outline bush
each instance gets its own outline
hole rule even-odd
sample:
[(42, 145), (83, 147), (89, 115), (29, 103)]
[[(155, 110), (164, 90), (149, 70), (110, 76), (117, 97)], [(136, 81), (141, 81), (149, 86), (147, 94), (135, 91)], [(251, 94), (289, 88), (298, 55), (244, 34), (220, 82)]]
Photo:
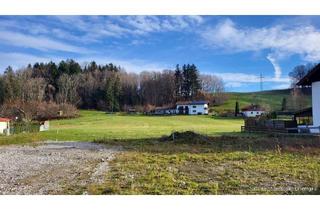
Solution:
[(40, 102), (34, 101), (28, 102), (14, 101), (10, 101), (12, 102), (7, 102), (1, 106), (0, 111), (0, 115), (4, 117), (10, 118), (16, 121), (34, 121), (32, 120), (41, 121), (50, 119), (54, 119), (69, 118), (76, 117), (79, 115), (76, 107), (70, 104), (58, 104), (51, 102)]
[(223, 117), (234, 117), (235, 116), (234, 111), (230, 110), (224, 110), (220, 112), (219, 111), (218, 116)]

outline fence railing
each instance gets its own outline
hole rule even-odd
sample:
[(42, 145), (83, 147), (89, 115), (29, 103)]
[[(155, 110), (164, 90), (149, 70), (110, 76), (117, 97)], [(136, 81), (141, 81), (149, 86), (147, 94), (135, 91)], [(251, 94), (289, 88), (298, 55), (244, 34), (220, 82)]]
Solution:
[(320, 126), (308, 126), (304, 127), (286, 128), (282, 129), (270, 128), (266, 128), (251, 126), (241, 126), (241, 132), (257, 132), (276, 133), (294, 133), (315, 134), (319, 134), (320, 132)]

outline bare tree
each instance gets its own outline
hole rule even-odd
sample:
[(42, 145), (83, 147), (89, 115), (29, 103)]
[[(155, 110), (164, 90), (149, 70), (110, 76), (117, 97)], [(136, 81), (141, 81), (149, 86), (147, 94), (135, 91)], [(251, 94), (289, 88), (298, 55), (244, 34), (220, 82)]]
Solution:
[(308, 64), (304, 65), (299, 65), (295, 67), (294, 68), (289, 74), (289, 78), (290, 77), (292, 82), (291, 83), (292, 88), (293, 88), (297, 85), (295, 84), (302, 79), (315, 65), (316, 64)]
[(80, 76), (76, 74), (70, 75), (64, 74), (62, 75), (61, 75), (58, 81), (58, 89), (57, 102), (60, 103), (70, 103), (74, 105), (76, 105), (80, 103), (81, 99), (78, 93), (78, 89), (80, 80)]
[(203, 74), (199, 76), (201, 77), (200, 78), (202, 89), (202, 91), (210, 93), (219, 93), (224, 92), (224, 85), (222, 79), (214, 75), (212, 75)]

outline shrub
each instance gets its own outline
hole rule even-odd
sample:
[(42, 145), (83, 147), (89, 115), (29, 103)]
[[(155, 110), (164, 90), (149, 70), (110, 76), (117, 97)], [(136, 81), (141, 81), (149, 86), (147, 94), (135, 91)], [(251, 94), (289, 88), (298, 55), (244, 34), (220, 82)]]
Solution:
[(41, 121), (51, 119), (70, 118), (78, 116), (78, 112), (75, 106), (65, 103), (61, 104), (57, 104), (53, 102), (44, 102), (32, 101), (28, 102), (16, 101), (10, 101), (12, 102), (7, 102), (1, 106), (0, 111), (0, 115), (4, 117), (10, 118), (16, 121), (33, 121), (31, 120)]

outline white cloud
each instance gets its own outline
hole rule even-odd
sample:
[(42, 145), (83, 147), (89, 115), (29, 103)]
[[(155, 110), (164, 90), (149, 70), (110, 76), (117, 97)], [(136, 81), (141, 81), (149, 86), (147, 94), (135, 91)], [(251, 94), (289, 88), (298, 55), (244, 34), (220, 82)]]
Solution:
[(237, 88), (242, 87), (246, 84), (239, 82), (229, 82), (225, 83), (225, 86), (229, 88)]
[(286, 89), (290, 88), (290, 84), (284, 83), (285, 84), (281, 84), (273, 86), (272, 89)]
[(83, 33), (82, 37), (87, 41), (97, 41), (102, 38), (107, 37), (120, 37), (132, 35), (137, 36), (146, 35), (157, 32), (180, 31), (186, 29), (192, 29), (194, 26), (202, 24), (204, 21), (201, 16), (145, 16), (139, 15), (141, 16), (107, 16), (109, 17), (101, 16), (59, 16), (53, 17), (58, 19), (63, 25), (66, 25)]
[(252, 51), (269, 50), (278, 56), (297, 54), (302, 56), (303, 59), (307, 61), (320, 61), (320, 31), (311, 25), (302, 25), (291, 28), (283, 25), (277, 25), (269, 27), (255, 28), (241, 28), (237, 26), (229, 19), (228, 19), (221, 22), (214, 27), (207, 28), (201, 35), (207, 44), (213, 47), (222, 49), (228, 52), (237, 52)]
[(277, 80), (281, 78), (282, 70), (278, 62), (284, 58), (296, 54), (301, 56), (304, 61), (315, 62), (320, 61), (320, 31), (311, 25), (301, 25), (289, 28), (289, 27), (282, 25), (277, 25), (269, 27), (255, 28), (243, 28), (239, 27), (229, 19), (227, 19), (217, 24), (215, 27), (207, 28), (201, 35), (207, 45), (219, 49), (221, 49), (228, 53), (258, 51), (268, 50), (270, 53), (265, 57), (270, 61), (274, 68), (274, 79)]
[[(94, 61), (99, 64), (106, 65), (104, 64), (112, 63), (123, 68), (128, 72), (132, 72), (139, 73), (143, 71), (161, 71), (165, 69), (169, 69), (171, 66), (161, 63), (138, 59), (126, 59), (107, 57), (98, 56), (94, 57), (89, 57), (84, 56), (80, 57), (71, 57), (82, 65), (89, 62)], [(16, 69), (26, 67), (29, 63), (33, 64), (36, 62), (48, 62), (52, 61), (57, 63), (63, 60), (71, 58), (69, 57), (59, 57), (50, 55), (38, 56), (30, 54), (12, 52), (8, 53), (4, 53), (0, 52), (0, 72), (3, 72), (9, 65)]]
[(0, 72), (4, 72), (2, 71), (9, 66), (9, 65), (15, 69), (18, 69), (26, 66), (30, 63), (32, 64), (36, 62), (48, 62), (56, 59), (51, 59), (47, 57), (35, 56), (35, 55), (20, 53), (4, 53), (0, 52), (0, 58), (1, 56), (0, 63)]
[[(256, 84), (260, 83), (260, 75), (249, 74), (243, 73), (215, 73), (215, 75), (221, 78), (222, 78), (225, 83), (226, 87), (232, 88), (245, 86), (251, 84)], [(277, 78), (273, 77), (263, 77), (263, 83), (276, 83), (275, 87), (281, 87), (282, 90), (285, 86), (287, 89), (290, 85), (290, 78), (286, 77), (281, 77)]]
[(139, 73), (143, 71), (162, 71), (162, 70), (171, 68), (173, 67), (166, 64), (149, 61), (145, 60), (137, 59), (123, 59), (119, 58), (105, 57), (98, 56), (96, 57), (81, 57), (76, 59), (79, 63), (83, 63), (92, 61), (93, 60), (97, 62), (95, 63), (102, 64), (112, 63), (118, 66), (120, 65), (123, 68), (128, 72), (132, 72)]
[(54, 40), (41, 36), (33, 36), (15, 32), (7, 31), (0, 31), (0, 41), (4, 44), (21, 47), (35, 49), (43, 51), (53, 50), (60, 51), (77, 53), (81, 54), (90, 52), (87, 49), (62, 42)]
[(275, 73), (274, 78), (276, 79), (280, 79), (281, 77), (282, 72), (281, 68), (274, 57), (270, 54), (267, 56), (268, 61), (269, 60), (270, 61), (274, 68)]

